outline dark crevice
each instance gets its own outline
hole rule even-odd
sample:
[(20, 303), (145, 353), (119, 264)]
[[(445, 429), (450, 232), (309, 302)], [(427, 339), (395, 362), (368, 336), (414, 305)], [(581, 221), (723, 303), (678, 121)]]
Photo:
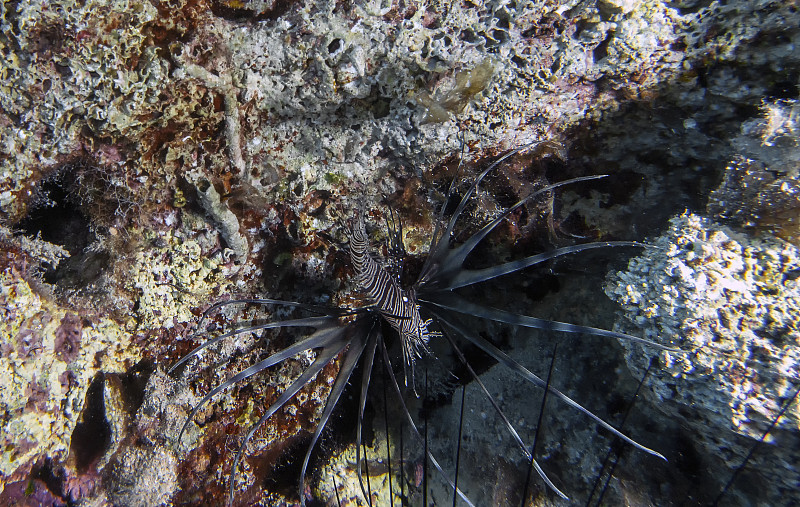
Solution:
[(20, 233), (31, 238), (39, 238), (49, 243), (62, 247), (70, 256), (60, 261), (57, 267), (44, 263), (43, 281), (65, 289), (77, 289), (85, 287), (99, 278), (109, 264), (110, 256), (108, 252), (89, 248), (97, 240), (89, 216), (83, 211), (75, 168), (69, 166), (40, 183), (26, 215), (16, 226)]
[(278, 449), (270, 450), (258, 458), (267, 461), (274, 460), (275, 464), (267, 474), (263, 485), (266, 490), (275, 492), (290, 498), (296, 498), (298, 481), (305, 453), (308, 451), (309, 439), (293, 437)]
[(609, 31), (605, 39), (598, 44), (593, 50), (593, 58), (594, 62), (598, 62), (604, 58), (608, 55), (608, 48), (613, 38), (613, 32)]
[(90, 243), (93, 238), (88, 218), (83, 215), (71, 198), (69, 193), (61, 178), (54, 178), (42, 184), (28, 214), (18, 225), (25, 235), (36, 237), (40, 235), (42, 239), (50, 243), (61, 246), (72, 255), (82, 252)]
[(119, 376), (122, 384), (122, 391), (123, 401), (126, 411), (133, 416), (138, 410), (144, 402), (146, 384), (154, 370), (154, 366), (152, 362), (147, 360), (142, 360), (136, 364), (125, 373)]
[(93, 379), (87, 391), (83, 410), (81, 414), (81, 420), (77, 424), (71, 436), (70, 443), (70, 455), (74, 461), (78, 474), (85, 474), (109, 448), (111, 441), (111, 429), (106, 417), (104, 398), (104, 373), (98, 373)]

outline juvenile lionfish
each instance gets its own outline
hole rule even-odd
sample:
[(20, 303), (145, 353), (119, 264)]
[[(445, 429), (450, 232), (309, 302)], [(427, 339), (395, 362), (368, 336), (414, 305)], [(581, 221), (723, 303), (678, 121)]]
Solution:
[[(238, 334), (270, 329), (297, 327), (314, 329), (302, 339), (236, 374), (213, 389), (193, 408), (181, 430), (178, 441), (201, 407), (215, 396), (238, 382), (296, 355), (313, 350), (316, 358), (264, 413), (247, 434), (239, 447), (230, 473), (228, 502), (232, 503), (238, 466), (247, 445), (260, 426), (288, 402), (328, 364), (340, 357), (339, 371), (309, 445), (300, 471), (299, 500), (305, 505), (305, 477), (311, 455), (357, 365), (363, 363), (356, 437), (356, 468), (364, 497), (371, 503), (362, 476), (361, 461), (362, 425), (367, 394), (376, 353), (379, 349), (387, 371), (388, 384), (412, 433), (421, 438), (421, 429), (406, 405), (404, 390), (414, 391), (414, 362), (429, 352), (431, 340), (445, 340), (497, 411), (511, 437), (544, 483), (561, 498), (568, 498), (550, 479), (531, 453), (529, 447), (478, 378), (462, 351), (461, 342), (478, 348), (519, 377), (585, 415), (623, 441), (651, 455), (665, 459), (661, 454), (635, 441), (558, 390), (513, 359), (496, 345), (462, 323), (464, 315), (508, 325), (570, 333), (579, 333), (635, 341), (661, 349), (668, 348), (641, 338), (608, 330), (533, 317), (482, 304), (460, 294), (458, 289), (483, 283), (565, 255), (600, 248), (643, 245), (632, 241), (592, 242), (569, 246), (480, 269), (469, 269), (464, 266), (466, 258), (498, 225), (523, 205), (561, 186), (606, 177), (602, 175), (574, 178), (549, 185), (532, 193), (501, 213), (460, 244), (454, 244), (455, 227), (482, 180), (508, 158), (532, 147), (535, 143), (507, 152), (481, 173), (464, 194), (450, 218), (445, 220), (446, 201), (441, 207), (425, 261), (415, 282), (408, 287), (402, 287), (398, 274), (391, 272), (370, 254), (363, 213), (359, 212), (348, 222), (349, 253), (356, 280), (370, 304), (359, 308), (332, 308), (274, 299), (237, 299), (216, 303), (205, 312), (198, 325), (201, 331), (206, 316), (226, 305), (250, 304), (300, 308), (312, 312), (316, 316), (273, 321), (232, 330), (205, 342), (181, 359), (171, 368), (171, 372), (212, 345)], [(382, 320), (400, 337), (405, 381), (399, 383), (393, 371)], [(427, 459), (440, 473), (453, 491), (469, 505), (474, 505), (442, 469), (435, 457), (426, 449)], [(390, 251), (403, 255), (402, 227), (389, 229)], [(454, 186), (452, 182), (447, 197), (453, 193)]]

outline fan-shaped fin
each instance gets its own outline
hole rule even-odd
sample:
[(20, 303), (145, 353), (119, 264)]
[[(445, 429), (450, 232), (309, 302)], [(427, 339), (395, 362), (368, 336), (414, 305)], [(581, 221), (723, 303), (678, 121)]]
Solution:
[(331, 322), (327, 326), (318, 328), (315, 332), (303, 340), (294, 344), (243, 370), (218, 386), (210, 392), (194, 407), (180, 431), (177, 442), (180, 442), (182, 435), (189, 424), (202, 406), (217, 394), (238, 382), (301, 352), (314, 348), (325, 348), (340, 338), (344, 330), (336, 319), (330, 318)]
[(603, 329), (579, 325), (522, 315), (507, 311), (475, 304), (449, 291), (439, 291), (417, 296), (420, 302), (428, 303), (454, 312), (520, 326), (551, 331), (557, 331), (573, 333), (584, 333), (599, 336), (609, 337), (636, 342), (663, 350), (674, 352), (683, 352), (678, 348), (669, 347), (640, 337)]
[(472, 378), (478, 385), (497, 413), (503, 421), (506, 428), (522, 451), (525, 456), (528, 460), (533, 460), (533, 465), (535, 469), (544, 482), (557, 494), (563, 499), (568, 500), (569, 498), (556, 487), (530, 453), (519, 434), (483, 383), (449, 333), (445, 331), (443, 334), (447, 338), (462, 364), (468, 369)]
[[(442, 256), (441, 263), (438, 268), (430, 278), (430, 283), (435, 284), (438, 276), (446, 276), (451, 273), (463, 271), (461, 267), (468, 254), (499, 224), (518, 208), (541, 194), (562, 186), (579, 182), (603, 178), (608, 175), (597, 175), (593, 176), (580, 177), (562, 181), (545, 187), (534, 192), (522, 199), (502, 213), (469, 238), (462, 244), (449, 250), (446, 254)], [(616, 245), (606, 244), (606, 246), (618, 246)], [(449, 284), (447, 288), (455, 288)], [(532, 263), (540, 262), (544, 259)]]
[[(328, 397), (323, 414), (313, 435), (301, 469), (300, 484), (300, 492), (301, 504), (305, 506), (305, 497), (303, 493), (305, 475), (312, 451), (331, 415), (344, 389), (364, 350), (368, 343), (379, 341), (380, 335), (379, 325), (376, 320), (371, 320), (368, 316), (348, 326), (348, 340), (350, 347), (346, 352), (335, 382)], [(362, 328), (369, 326), (368, 330)], [(374, 347), (372, 352), (374, 356)]]
[(267, 410), (262, 416), (257, 423), (252, 426), (238, 450), (236, 454), (229, 478), (229, 496), (228, 501), (229, 505), (233, 505), (235, 478), (239, 462), (248, 442), (263, 423), (285, 405), (285, 403), (293, 397), (338, 354), (348, 345), (344, 331), (340, 330), (336, 340), (324, 347), (312, 364), (291, 384)]
[[(462, 198), (450, 219), (447, 226), (441, 235), (435, 233), (432, 237), (428, 257), (421, 271), (420, 280), (425, 280), (433, 266), (445, 255), (448, 248), (449, 241), (457, 221), (466, 206), (469, 199), (473, 194), (484, 177), (507, 159), (535, 145), (540, 144), (539, 142), (532, 142), (510, 151), (494, 162), (478, 176)], [(447, 205), (446, 201), (443, 206)]]
[(207, 341), (197, 347), (183, 357), (170, 368), (167, 373), (170, 374), (180, 366), (207, 348), (212, 346), (222, 340), (229, 337), (244, 333), (273, 328), (294, 327), (310, 327), (317, 328), (327, 323), (336, 322), (337, 318), (328, 316), (314, 317), (270, 322), (254, 326), (249, 326), (228, 332)]
[(359, 411), (357, 423), (356, 444), (356, 469), (360, 487), (365, 499), (370, 507), (372, 504), (372, 499), (364, 487), (361, 469), (361, 458), (362, 430), (363, 420), (367, 394), (369, 386), (376, 348), (378, 340), (371, 338), (367, 345), (367, 353), (364, 365), (363, 364), (362, 380), (359, 403)]
[(548, 389), (548, 391), (568, 405), (580, 411), (627, 443), (647, 453), (665, 460), (663, 455), (637, 442), (625, 435), (605, 421), (555, 388), (547, 386), (546, 382), (515, 361), (487, 340), (467, 331), (462, 327), (453, 323), (451, 319), (446, 318), (443, 313), (434, 311), (437, 318), (459, 333), (466, 339), (480, 348), (496, 360), (526, 380), (539, 387)]

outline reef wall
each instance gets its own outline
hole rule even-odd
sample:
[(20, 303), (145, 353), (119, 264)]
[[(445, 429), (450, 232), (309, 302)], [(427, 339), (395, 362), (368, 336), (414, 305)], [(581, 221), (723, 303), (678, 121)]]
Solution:
[[(262, 354), (251, 336), (226, 344), (204, 361), (213, 366), (173, 380), (163, 370), (197, 343), (191, 332), (202, 311), (223, 298), (260, 295), (324, 303), (346, 303), (351, 287), (340, 223), (361, 205), (379, 222), (387, 205), (397, 210), (406, 224), (408, 252), (423, 255), (436, 213), (462, 153), (472, 172), (504, 150), (540, 140), (545, 148), (510, 165), (487, 187), (483, 203), (487, 214), (529, 193), (533, 184), (589, 174), (610, 174), (606, 181), (561, 192), (553, 229), (535, 224), (543, 213), (534, 208), (507, 232), (521, 247), (568, 241), (569, 235), (610, 239), (658, 237), (673, 217), (690, 208), (742, 230), (724, 233), (745, 251), (752, 242), (783, 253), (771, 235), (797, 244), (797, 180), (798, 14), (793, 2), (661, 0), (426, 2), (375, 0), (332, 2), (189, 0), (30, 0), (0, 4), (0, 387), (0, 502), (118, 504), (203, 503), (224, 493), (234, 436), (247, 427), (311, 357), (296, 357), (271, 378), (259, 378), (237, 397), (220, 397), (198, 416), (181, 444), (174, 440), (196, 396)], [(253, 447), (242, 481), (243, 502), (277, 502), (295, 498), (294, 485), (263, 487), (262, 477), (314, 426), (337, 366), (333, 365), (308, 386), (301, 399), (268, 426)], [(774, 410), (797, 370), (785, 369), (783, 387), (757, 387), (759, 421), (749, 439)], [(644, 324), (635, 320), (647, 300), (611, 290), (630, 314), (619, 321), (660, 330), (666, 325), (655, 313)], [(266, 316), (263, 312), (230, 310), (212, 319), (213, 327)], [(758, 257), (782, 274), (794, 269), (780, 257)], [(796, 419), (786, 418), (780, 428), (796, 432)], [(632, 266), (661, 263), (664, 259), (647, 257)], [(535, 351), (545, 369), (547, 345)], [(743, 424), (755, 417), (746, 410), (737, 420)]]

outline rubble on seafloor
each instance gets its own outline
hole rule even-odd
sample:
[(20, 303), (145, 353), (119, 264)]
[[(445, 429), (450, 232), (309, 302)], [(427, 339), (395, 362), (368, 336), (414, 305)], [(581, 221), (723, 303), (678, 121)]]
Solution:
[[(800, 250), (776, 238), (751, 238), (696, 214), (686, 213), (671, 220), (668, 231), (651, 241), (646, 253), (631, 259), (626, 269), (610, 276), (605, 293), (622, 305), (616, 328), (627, 333), (641, 333), (646, 338), (681, 350), (657, 352), (658, 365), (650, 370), (647, 385), (653, 406), (691, 427), (705, 453), (719, 457), (730, 471), (742, 464), (753, 445), (767, 433), (764, 452), (752, 455), (749, 467), (758, 471), (761, 485), (760, 498), (777, 500), (794, 496), (799, 472), (793, 464), (800, 435), (800, 404), (794, 403), (777, 419), (785, 404), (791, 403), (800, 377), (800, 329), (797, 318), (800, 313)], [(636, 375), (642, 376), (655, 352), (634, 344), (625, 343), (627, 362)]]

